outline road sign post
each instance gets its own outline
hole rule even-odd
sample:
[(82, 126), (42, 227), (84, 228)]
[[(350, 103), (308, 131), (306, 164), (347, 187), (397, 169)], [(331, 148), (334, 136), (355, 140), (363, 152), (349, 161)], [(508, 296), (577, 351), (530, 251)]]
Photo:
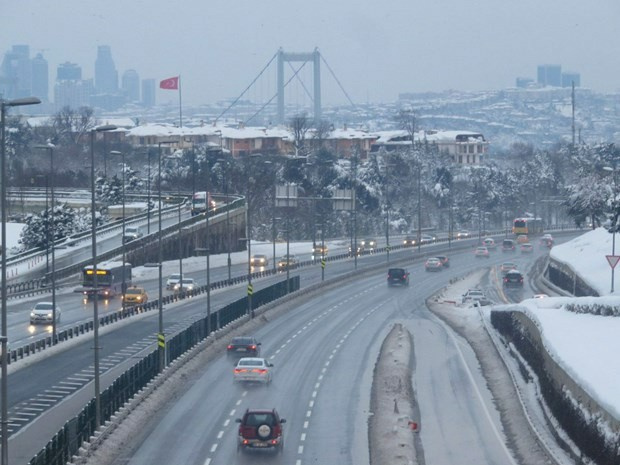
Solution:
[(611, 268), (611, 293), (614, 293), (614, 270), (616, 266), (620, 260), (620, 256), (612, 255), (606, 255), (606, 258)]

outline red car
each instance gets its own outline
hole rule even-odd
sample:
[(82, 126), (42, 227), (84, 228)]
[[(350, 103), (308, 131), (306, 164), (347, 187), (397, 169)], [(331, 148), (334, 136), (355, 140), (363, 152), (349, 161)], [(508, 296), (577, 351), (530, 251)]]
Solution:
[(276, 409), (267, 410), (247, 409), (242, 418), (235, 420), (239, 424), (237, 450), (242, 451), (249, 449), (264, 449), (269, 448), (276, 449), (281, 453), (284, 445), (283, 430), (282, 424), (287, 421), (280, 417)]

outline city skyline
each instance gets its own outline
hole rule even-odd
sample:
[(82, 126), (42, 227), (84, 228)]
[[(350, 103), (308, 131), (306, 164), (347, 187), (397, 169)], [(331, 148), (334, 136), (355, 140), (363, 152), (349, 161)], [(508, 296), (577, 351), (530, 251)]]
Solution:
[[(612, 92), (618, 89), (615, 78), (620, 72), (620, 65), (612, 54), (620, 43), (615, 30), (615, 19), (620, 17), (620, 3), (603, 0), (594, 7), (580, 0), (552, 0), (542, 3), (531, 0), (503, 5), (499, 10), (494, 0), (480, 0), (474, 7), (455, 0), (410, 3), (404, 0), (395, 0), (388, 7), (380, 8), (370, 1), (330, 3), (320, 0), (312, 4), (283, 4), (258, 5), (247, 2), (233, 5), (217, 0), (208, 7), (196, 0), (188, 0), (180, 7), (157, 1), (124, 3), (112, 0), (104, 7), (68, 0), (60, 6), (26, 0), (7, 5), (5, 15), (14, 19), (0, 31), (0, 43), (6, 51), (12, 44), (29, 44), (33, 55), (40, 52), (49, 62), (50, 73), (60, 64), (68, 61), (80, 64), (86, 77), (95, 77), (94, 64), (98, 47), (108, 45), (111, 49), (119, 76), (129, 69), (135, 69), (140, 76), (159, 80), (178, 75), (182, 76), (183, 99), (186, 104), (212, 103), (237, 97), (258, 74), (280, 47), (289, 52), (311, 52), (316, 46), (346, 91), (355, 103), (396, 101), (399, 93), (436, 92), (451, 89), (466, 91), (495, 90), (514, 86), (516, 77), (536, 77), (536, 66), (545, 63), (562, 63), (563, 69), (578, 71), (582, 76), (581, 85), (599, 92)], [(323, 103), (346, 103), (345, 95), (322, 65)], [(157, 90), (157, 102), (175, 103), (174, 93)], [(267, 101), (275, 91), (275, 84), (265, 86), (264, 94), (253, 99)]]

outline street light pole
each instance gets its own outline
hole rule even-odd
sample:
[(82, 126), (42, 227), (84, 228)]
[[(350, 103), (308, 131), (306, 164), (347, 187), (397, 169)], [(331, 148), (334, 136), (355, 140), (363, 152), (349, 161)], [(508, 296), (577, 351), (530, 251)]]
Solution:
[(6, 211), (7, 182), (6, 169), (6, 112), (8, 107), (30, 105), (42, 103), (39, 98), (32, 97), (12, 100), (0, 100), (1, 155), (0, 164), (0, 209), (1, 225), (0, 229), (1, 239), (1, 269), (0, 273), (1, 285), (1, 319), (2, 331), (0, 336), (1, 352), (1, 394), (0, 398), (1, 410), (0, 426), (1, 442), (1, 465), (8, 465), (8, 407), (7, 403), (8, 393), (8, 362), (7, 309), (7, 275), (6, 260), (7, 248), (6, 225), (7, 218)]
[[(223, 172), (224, 194), (226, 198), (226, 238), (227, 258), (228, 280), (228, 284), (232, 283), (231, 282), (231, 254), (230, 231), (230, 208), (228, 196), (228, 178), (227, 174), (228, 168), (228, 160), (219, 157), (218, 162), (223, 163), (227, 166)], [(221, 135), (220, 137), (220, 147), (221, 145)]]
[(122, 302), (121, 302), (123, 313), (125, 309), (126, 280), (125, 271), (126, 252), (125, 241), (126, 215), (125, 204), (126, 206), (125, 193), (125, 153), (118, 151), (111, 151), (110, 154), (112, 155), (121, 156), (122, 170), (122, 178), (121, 176), (122, 187), (122, 238), (121, 236), (122, 242), (121, 246), (122, 250), (122, 261), (123, 265), (122, 270)]
[(148, 167), (147, 188), (147, 235), (150, 235), (150, 218), (151, 204), (150, 206), (151, 198), (151, 151), (147, 150)]
[(98, 296), (97, 254), (96, 219), (95, 173), (95, 164), (94, 149), (95, 137), (97, 132), (102, 132), (116, 129), (116, 126), (108, 125), (95, 128), (90, 131), (91, 173), (91, 239), (93, 279), (93, 286), (94, 290), (93, 297), (93, 322), (94, 352), (94, 378), (95, 400), (95, 429), (101, 425), (101, 413), (99, 353), (99, 331)]
[(54, 210), (55, 204), (54, 173), (54, 146), (50, 144), (46, 145), (36, 146), (34, 147), (38, 149), (49, 151), (50, 161), (50, 173), (49, 180), (46, 175), (46, 192), (48, 183), (51, 188), (51, 209), (48, 209), (49, 214), (48, 223), (48, 232), (51, 228), (53, 231), (51, 239), (49, 233), (47, 238), (48, 246), (49, 247), (51, 241), (51, 275), (52, 297), (52, 343), (57, 344), (56, 298), (55, 275), (55, 217)]

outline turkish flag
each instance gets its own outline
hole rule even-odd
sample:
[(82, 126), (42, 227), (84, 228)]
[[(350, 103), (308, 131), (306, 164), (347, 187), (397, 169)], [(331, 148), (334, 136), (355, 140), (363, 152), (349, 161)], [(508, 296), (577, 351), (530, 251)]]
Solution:
[(179, 86), (179, 76), (174, 77), (170, 78), (160, 81), (160, 87), (161, 89), (174, 90), (178, 90)]

